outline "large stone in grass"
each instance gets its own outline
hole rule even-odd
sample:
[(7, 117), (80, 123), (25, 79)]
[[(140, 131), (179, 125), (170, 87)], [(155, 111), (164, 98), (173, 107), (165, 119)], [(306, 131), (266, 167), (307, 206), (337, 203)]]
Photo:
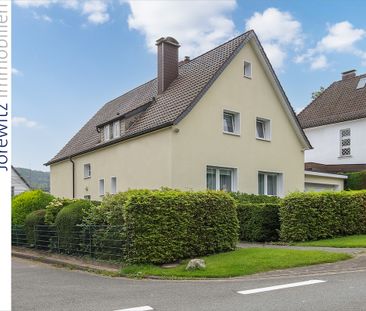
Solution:
[(206, 267), (205, 261), (202, 259), (193, 259), (189, 261), (186, 267), (186, 270), (204, 270)]

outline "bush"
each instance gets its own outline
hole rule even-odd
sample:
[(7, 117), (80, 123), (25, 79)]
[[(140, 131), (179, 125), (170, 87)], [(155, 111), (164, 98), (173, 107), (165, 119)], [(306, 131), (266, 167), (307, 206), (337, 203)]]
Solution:
[(45, 223), (49, 225), (53, 225), (55, 221), (57, 215), (61, 209), (67, 205), (72, 204), (70, 203), (75, 202), (75, 199), (59, 198), (55, 198), (46, 206), (45, 211), (46, 209), (45, 218)]
[(284, 199), (283, 205), (280, 209), (281, 230), (280, 235), (281, 239), (285, 241), (300, 241), (315, 240), (355, 234), (366, 233), (366, 191), (341, 191), (343, 192), (295, 193), (291, 194)]
[(153, 263), (157, 264), (175, 261), (182, 258), (206, 255), (213, 253), (231, 250), (235, 248), (238, 238), (238, 223), (235, 202), (228, 194), (221, 192), (186, 192), (164, 189), (164, 191), (141, 191), (130, 196), (126, 203), (125, 210), (126, 242), (125, 256), (127, 261), (134, 263)]
[(348, 179), (346, 179), (346, 183), (345, 188), (351, 190), (359, 190), (366, 189), (366, 171), (360, 171), (362, 172), (347, 173)]
[(85, 211), (82, 224), (84, 232), (91, 235), (92, 243), (92, 249), (89, 248), (88, 251), (93, 253), (94, 256), (104, 259), (121, 259), (125, 243), (124, 216), (124, 209), (126, 201), (132, 193), (137, 193), (137, 190), (132, 190), (125, 192), (121, 192), (114, 195), (107, 194), (103, 199), (102, 203), (97, 206), (93, 205), (90, 209)]
[(32, 212), (28, 214), (24, 222), (24, 228), (26, 235), (28, 243), (31, 246), (42, 249), (47, 249), (49, 242), (49, 228), (45, 224), (45, 216), (46, 212), (43, 208), (43, 210), (37, 210)]
[(24, 224), (25, 219), (28, 214), (36, 210), (45, 209), (49, 202), (50, 202), (55, 198), (50, 194), (46, 193), (41, 190), (33, 190), (31, 191), (27, 191), (20, 194), (16, 196), (12, 199), (12, 223), (15, 224), (20, 225)]
[(279, 218), (279, 211), (280, 205), (275, 203), (239, 203), (237, 209), (238, 217), (240, 225), (240, 240), (244, 241), (259, 242), (277, 241), (279, 238), (280, 223)]
[(87, 200), (78, 200), (62, 208), (60, 212), (57, 215), (55, 221), (55, 225), (57, 233), (59, 240), (59, 248), (63, 251), (68, 252), (72, 252), (79, 251), (81, 247), (83, 247), (81, 225), (84, 214), (84, 210), (87, 210), (91, 208), (91, 202)]
[(274, 196), (262, 195), (250, 194), (238, 192), (230, 192), (232, 193), (228, 193), (239, 203), (280, 203), (281, 199), (278, 197)]

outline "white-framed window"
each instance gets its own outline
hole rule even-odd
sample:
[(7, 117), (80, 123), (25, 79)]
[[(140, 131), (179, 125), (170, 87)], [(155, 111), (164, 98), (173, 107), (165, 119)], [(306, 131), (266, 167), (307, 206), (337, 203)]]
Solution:
[(117, 177), (111, 177), (111, 194), (116, 194), (117, 190)]
[(108, 124), (104, 126), (104, 140), (107, 141), (108, 141), (113, 138), (113, 127), (109, 124)]
[(100, 196), (104, 196), (105, 192), (105, 184), (104, 179), (99, 179), (99, 194)]
[(236, 169), (230, 168), (223, 168), (219, 167), (207, 166), (206, 177), (207, 190), (221, 190), (231, 192), (236, 191), (237, 185), (237, 176)]
[(84, 195), (84, 199), (87, 200), (91, 200), (91, 195)]
[(113, 123), (113, 138), (117, 138), (120, 137), (120, 122), (119, 120), (114, 122)]
[(283, 182), (282, 174), (277, 173), (263, 172), (258, 172), (258, 194), (274, 196), (281, 196), (282, 194)]
[(89, 163), (85, 164), (84, 165), (84, 178), (90, 178), (91, 176), (91, 164)]
[(244, 77), (251, 78), (252, 78), (252, 64), (248, 61), (244, 61)]
[(256, 118), (256, 137), (257, 139), (266, 140), (268, 141), (271, 140), (271, 124), (270, 120), (262, 118)]
[(226, 133), (239, 135), (240, 133), (240, 114), (237, 112), (230, 111), (226, 110), (224, 110), (223, 115), (223, 132)]
[(347, 157), (351, 156), (351, 129), (349, 128), (345, 129), (341, 129), (340, 132), (340, 157)]

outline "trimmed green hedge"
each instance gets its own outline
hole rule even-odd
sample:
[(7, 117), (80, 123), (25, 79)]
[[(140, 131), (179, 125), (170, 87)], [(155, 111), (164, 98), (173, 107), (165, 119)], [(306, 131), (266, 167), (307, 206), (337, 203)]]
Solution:
[(238, 192), (230, 192), (232, 193), (228, 193), (239, 203), (280, 203), (282, 200), (278, 197), (274, 196), (262, 195), (250, 194)]
[(239, 203), (237, 209), (240, 226), (240, 240), (245, 241), (258, 242), (262, 242), (277, 241), (279, 238), (280, 223), (279, 216), (279, 212), (280, 204), (272, 203)]
[(36, 210), (45, 209), (46, 207), (54, 198), (51, 194), (46, 193), (41, 190), (34, 190), (30, 191), (26, 191), (16, 196), (12, 199), (12, 224), (16, 224), (20, 225), (24, 224), (25, 219), (28, 214)]
[(359, 172), (347, 173), (348, 179), (346, 179), (346, 183), (345, 188), (351, 190), (359, 190), (366, 189), (366, 171), (363, 171)]
[(316, 193), (312, 192), (304, 193), (294, 193), (287, 196), (283, 201), (283, 205), (280, 209), (281, 229), (280, 236), (281, 240), (288, 241), (302, 241), (315, 240), (355, 234), (366, 233), (366, 191), (343, 191), (341, 192), (322, 192)]
[(28, 243), (32, 246), (38, 246), (38, 248), (47, 248), (48, 243), (48, 239), (44, 237), (47, 233), (48, 229), (45, 225), (45, 215), (46, 211), (44, 210), (38, 210), (34, 211), (27, 215), (24, 222), (24, 228), (27, 238)]
[(235, 249), (238, 238), (238, 223), (235, 202), (228, 194), (221, 192), (184, 192), (172, 190), (156, 191), (150, 191), (146, 190), (130, 196), (125, 208), (126, 241), (125, 258), (129, 263), (153, 263), (157, 264), (175, 261), (179, 259), (226, 251)]
[(84, 214), (84, 210), (87, 210), (91, 208), (91, 202), (87, 200), (78, 200), (62, 208), (60, 212), (57, 215), (55, 221), (55, 225), (59, 239), (59, 245), (60, 249), (70, 252), (77, 251), (83, 246), (83, 242), (81, 238), (81, 226)]
[(55, 221), (57, 215), (61, 210), (64, 207), (70, 204), (76, 200), (74, 199), (60, 198), (55, 198), (46, 206), (45, 211), (46, 209), (45, 218), (45, 223), (49, 225), (53, 225)]

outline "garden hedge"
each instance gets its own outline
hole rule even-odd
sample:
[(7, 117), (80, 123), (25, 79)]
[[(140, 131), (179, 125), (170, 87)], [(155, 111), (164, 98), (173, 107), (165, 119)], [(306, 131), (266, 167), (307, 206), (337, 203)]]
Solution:
[(64, 207), (70, 204), (76, 200), (74, 199), (60, 198), (55, 198), (46, 206), (45, 211), (46, 209), (45, 218), (45, 223), (49, 225), (53, 225), (55, 221), (57, 215), (63, 207)]
[(284, 200), (280, 212), (281, 227), (280, 238), (285, 241), (300, 241), (315, 240), (339, 236), (366, 233), (366, 191), (343, 191), (341, 192), (322, 192), (316, 193), (312, 192), (304, 193), (294, 193), (287, 196)]
[(184, 258), (206, 255), (235, 249), (238, 238), (238, 222), (235, 202), (227, 193), (210, 191), (204, 192), (184, 192), (172, 190), (156, 191), (150, 191), (146, 190), (130, 196), (126, 203), (125, 210), (126, 243), (125, 252), (125, 259), (131, 263), (152, 263), (157, 264), (175, 261)]
[(78, 200), (62, 208), (61, 210), (57, 215), (55, 221), (55, 225), (59, 241), (58, 241), (60, 249), (69, 252), (77, 251), (83, 246), (82, 235), (81, 236), (82, 229), (81, 225), (85, 211), (91, 208), (91, 202), (87, 200)]
[(20, 225), (24, 224), (25, 219), (28, 214), (36, 210), (45, 209), (46, 207), (54, 198), (51, 194), (46, 193), (41, 190), (30, 190), (32, 191), (27, 191), (20, 194), (16, 196), (12, 199), (12, 224)]
[(34, 211), (27, 215), (24, 222), (24, 228), (26, 235), (28, 244), (35, 247), (45, 249), (47, 248), (49, 243), (48, 238), (48, 234), (49, 228), (45, 224), (45, 215), (46, 211), (44, 210), (38, 210)]
[(229, 194), (239, 203), (280, 203), (281, 199), (279, 197), (275, 196), (262, 195), (250, 194), (238, 192), (230, 192)]
[(274, 203), (239, 203), (237, 209), (238, 217), (240, 225), (240, 240), (245, 241), (258, 242), (262, 242), (277, 241), (279, 238), (280, 223), (279, 216), (279, 212), (280, 204)]
[(366, 189), (366, 171), (360, 171), (362, 172), (357, 172), (349, 173), (345, 174), (349, 177), (346, 179), (346, 183), (345, 188), (351, 190), (359, 190)]

